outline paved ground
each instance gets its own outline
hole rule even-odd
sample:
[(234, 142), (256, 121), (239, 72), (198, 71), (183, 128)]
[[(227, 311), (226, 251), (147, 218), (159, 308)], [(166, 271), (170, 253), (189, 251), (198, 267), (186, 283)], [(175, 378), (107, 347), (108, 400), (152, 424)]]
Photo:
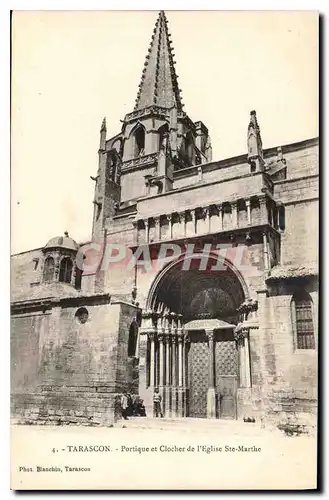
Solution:
[[(90, 428), (70, 426), (63, 427), (43, 426), (12, 426), (12, 487), (24, 489), (42, 488), (75, 489), (255, 489), (309, 489), (315, 487), (316, 469), (316, 439), (310, 436), (286, 437), (280, 431), (261, 428), (258, 424), (247, 424), (235, 421), (209, 421), (201, 419), (138, 419), (117, 422), (113, 428)], [(37, 472), (37, 467), (50, 468), (54, 470)]]

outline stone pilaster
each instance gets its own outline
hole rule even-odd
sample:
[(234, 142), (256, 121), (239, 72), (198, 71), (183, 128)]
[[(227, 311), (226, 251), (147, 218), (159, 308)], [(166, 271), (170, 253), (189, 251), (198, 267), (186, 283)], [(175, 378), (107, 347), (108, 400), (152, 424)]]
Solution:
[(208, 344), (209, 348), (208, 353), (208, 371), (209, 369), (208, 378), (207, 404), (207, 418), (216, 418), (216, 403), (215, 382), (214, 359), (214, 334), (213, 330), (207, 330), (206, 332), (208, 339)]
[(166, 368), (165, 373), (166, 377), (165, 382), (165, 397), (166, 403), (164, 408), (165, 416), (171, 417), (172, 413), (172, 392), (170, 383), (171, 381), (171, 337), (168, 331), (165, 337), (166, 347)]
[(264, 264), (264, 270), (268, 272), (270, 268), (269, 255), (268, 242), (267, 235), (267, 234), (264, 230), (263, 235), (263, 246)]
[(248, 225), (251, 225), (251, 204), (250, 199), (246, 199), (245, 202), (246, 202), (247, 214), (247, 221)]
[(156, 364), (155, 339), (156, 335), (152, 332), (151, 331), (148, 335), (150, 343), (150, 385), (153, 389), (154, 388), (156, 380)]
[(160, 241), (161, 239), (161, 232), (160, 217), (154, 217), (155, 225), (155, 232), (156, 236), (155, 237), (157, 241)]
[(238, 217), (237, 206), (237, 202), (233, 202), (231, 203), (232, 211), (232, 228), (234, 229), (238, 227)]
[(250, 387), (251, 383), (250, 366), (249, 343), (249, 332), (248, 328), (244, 328), (239, 325), (236, 328), (234, 335), (237, 345), (239, 352), (239, 369), (240, 379), (239, 383), (240, 387)]
[(145, 221), (144, 219), (145, 229), (145, 241), (147, 245), (149, 242), (149, 221), (147, 218)]

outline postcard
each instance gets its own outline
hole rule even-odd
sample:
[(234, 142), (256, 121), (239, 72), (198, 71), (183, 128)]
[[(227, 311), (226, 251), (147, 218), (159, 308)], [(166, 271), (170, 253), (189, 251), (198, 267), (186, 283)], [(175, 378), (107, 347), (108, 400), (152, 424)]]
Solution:
[(311, 490), (317, 489), (318, 327), (318, 210), (319, 195), (318, 134), (318, 12), (309, 11), (108, 11), (14, 11), (12, 15), (11, 147), (11, 489), (20, 490)]

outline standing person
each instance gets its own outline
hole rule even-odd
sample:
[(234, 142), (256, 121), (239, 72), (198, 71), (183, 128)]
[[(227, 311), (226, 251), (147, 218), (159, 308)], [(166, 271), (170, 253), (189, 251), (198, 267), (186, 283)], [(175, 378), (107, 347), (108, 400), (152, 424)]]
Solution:
[(121, 396), (121, 406), (122, 418), (125, 418), (123, 419), (128, 420), (127, 414), (128, 408), (128, 398), (126, 392)]
[(153, 397), (154, 409), (155, 417), (158, 417), (160, 413), (160, 417), (163, 418), (163, 415), (161, 405), (162, 398), (159, 392), (159, 388), (155, 388)]

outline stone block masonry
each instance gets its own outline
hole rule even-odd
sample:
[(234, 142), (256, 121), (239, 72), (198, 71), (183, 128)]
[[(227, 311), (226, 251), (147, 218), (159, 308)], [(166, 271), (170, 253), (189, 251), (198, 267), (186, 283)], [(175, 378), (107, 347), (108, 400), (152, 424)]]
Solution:
[[(128, 344), (129, 328), (132, 322), (136, 320), (137, 309), (134, 305), (112, 301), (108, 303), (87, 305), (88, 319), (83, 325), (77, 321), (76, 313), (79, 308), (69, 302), (65, 307), (54, 307), (50, 310), (37, 316), (19, 315), (13, 317), (15, 326), (12, 344), (12, 415), (15, 421), (22, 423), (93, 425), (111, 425), (120, 414), (119, 400), (123, 391), (131, 388), (128, 358)], [(30, 326), (37, 317), (39, 323), (32, 337)], [(22, 359), (21, 351), (27, 353)]]

